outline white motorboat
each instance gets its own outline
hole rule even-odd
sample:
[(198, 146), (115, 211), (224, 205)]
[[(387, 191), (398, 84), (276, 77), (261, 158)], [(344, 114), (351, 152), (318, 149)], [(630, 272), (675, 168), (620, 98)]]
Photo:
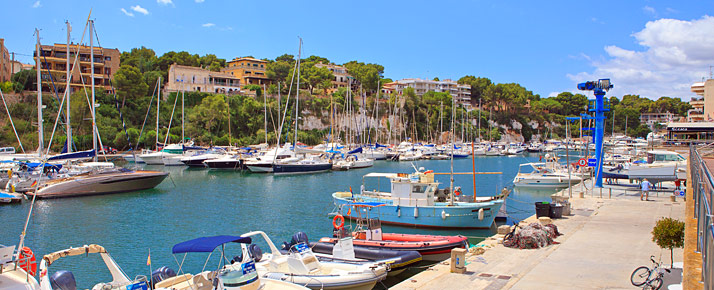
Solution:
[(262, 237), (270, 249), (270, 253), (263, 253), (257, 245), (253, 244), (249, 246), (245, 244), (241, 245), (243, 252), (242, 263), (255, 260), (256, 269), (261, 277), (303, 285), (312, 289), (342, 289), (365, 290), (371, 289), (388, 275), (386, 265), (379, 263), (356, 263), (333, 261), (328, 262), (319, 260), (307, 244), (303, 242), (292, 246), (287, 254), (281, 253), (275, 246), (271, 239), (263, 231), (254, 231), (242, 235), (242, 237), (250, 238), (258, 236)]
[(204, 167), (208, 166), (203, 162), (210, 160), (218, 159), (226, 156), (230, 156), (226, 151), (221, 148), (211, 148), (205, 151), (199, 152), (191, 156), (184, 157), (179, 160), (184, 164), (190, 167)]
[(143, 150), (139, 153), (133, 152), (122, 155), (122, 158), (126, 161), (132, 163), (130, 162), (139, 163), (146, 163), (139, 157), (142, 155), (153, 153), (154, 151), (147, 149), (141, 149)]
[(656, 150), (652, 151), (647, 151), (647, 160), (628, 163), (619, 164), (615, 166), (603, 166), (603, 178), (622, 179), (647, 179), (651, 182), (668, 181), (673, 181), (679, 179), (686, 179), (687, 169), (687, 162), (685, 157), (678, 153), (673, 151)]
[[(155, 283), (153, 289), (158, 290), (258, 290), (279, 289), (308, 290), (303, 286), (266, 277), (263, 280), (256, 269), (255, 262), (249, 256), (258, 256), (257, 252), (253, 255), (244, 254), (244, 262), (238, 261), (228, 262), (224, 247), (229, 243), (252, 243), (250, 238), (234, 236), (214, 236), (212, 237), (203, 237), (176, 244), (172, 250), (173, 255), (184, 254), (184, 258), (179, 266), (179, 275), (170, 270), (152, 275), (152, 283)], [(221, 246), (221, 258), (217, 269), (213, 271), (203, 271), (194, 275), (181, 272), (184, 260), (187, 254), (192, 252), (211, 253), (219, 246)], [(210, 254), (206, 260), (206, 265), (211, 258)]]
[(412, 149), (400, 153), (399, 156), (399, 161), (415, 161), (420, 159), (424, 156), (423, 155), (420, 150)]
[(31, 256), (25, 257), (15, 253), (15, 246), (4, 246), (0, 245), (0, 289), (5, 290), (39, 290), (40, 286), (35, 277), (32, 268), (34, 263), (34, 269), (36, 272), (35, 256)]
[(89, 254), (99, 254), (110, 273), (112, 278), (111, 282), (95, 284), (91, 290), (107, 290), (148, 289), (147, 277), (139, 275), (133, 280), (128, 277), (103, 247), (95, 244), (80, 247), (67, 249), (55, 252), (45, 255), (40, 263), (39, 271), (40, 275), (40, 286), (41, 290), (77, 290), (77, 284), (72, 272), (63, 270), (57, 271), (51, 276), (48, 273), (48, 267), (58, 259), (69, 256), (76, 256), (85, 257)]
[[(571, 184), (576, 184), (582, 181), (583, 178), (573, 173), (572, 172), (569, 176), (567, 170), (561, 170), (554, 166), (558, 164), (552, 164), (540, 162), (538, 163), (524, 163), (519, 166), (519, 171), (513, 181), (514, 185), (517, 187), (528, 187), (551, 188), (558, 188), (567, 187)], [(531, 172), (522, 172), (523, 167), (532, 169)]]
[(244, 163), (247, 169), (254, 173), (269, 173), (273, 172), (273, 165), (276, 161), (281, 160), (288, 158), (294, 157), (295, 153), (291, 150), (289, 144), (285, 144), (283, 147), (279, 147), (266, 151), (259, 153), (259, 155), (245, 160)]
[(164, 156), (181, 156), (183, 153), (183, 146), (180, 144), (172, 144), (165, 146), (162, 150), (145, 154), (139, 155), (140, 158), (148, 165), (164, 165)]
[[(372, 167), (374, 164), (374, 159), (369, 158), (359, 157), (355, 154), (354, 154), (346, 157), (346, 158), (339, 160), (333, 164), (333, 170), (345, 170), (363, 168)], [(359, 154), (363, 156), (363, 154)]]

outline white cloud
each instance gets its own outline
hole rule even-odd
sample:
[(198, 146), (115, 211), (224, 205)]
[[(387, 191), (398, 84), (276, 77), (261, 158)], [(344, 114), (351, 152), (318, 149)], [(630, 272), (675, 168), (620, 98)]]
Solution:
[(172, 0), (157, 0), (157, 3), (160, 4), (165, 5), (169, 5), (169, 4), (173, 5), (173, 4)]
[(146, 15), (150, 14), (148, 13), (150, 12), (146, 9), (138, 5), (134, 6), (131, 6), (131, 10)]
[(698, 81), (707, 76), (708, 68), (714, 61), (714, 39), (710, 36), (714, 34), (714, 16), (705, 16), (700, 19), (688, 21), (673, 19), (661, 19), (648, 22), (642, 30), (632, 35), (643, 49), (638, 50), (630, 50), (611, 45), (605, 47), (606, 57), (590, 61), (595, 69), (591, 72), (582, 72), (566, 75), (573, 81), (580, 82), (610, 77), (615, 87), (611, 92), (614, 96), (621, 96), (625, 94), (638, 94), (645, 97), (656, 98), (663, 96), (685, 97), (694, 95), (690, 91), (691, 84)]
[(119, 9), (127, 16), (132, 17), (134, 17), (134, 14), (132, 13), (127, 11), (127, 10), (123, 8)]
[(649, 6), (645, 6), (642, 8), (644, 12), (645, 12), (652, 15), (656, 15), (657, 13), (655, 9), (655, 8)]
[(216, 25), (213, 23), (206, 23), (201, 25), (203, 26), (201, 27), (208, 27), (206, 28), (210, 27), (214, 27)]
[(195, 0), (196, 3), (202, 3), (206, 0)]
[(39, 0), (35, 2), (34, 3), (32, 6), (32, 8), (37, 8), (41, 7), (41, 4)]

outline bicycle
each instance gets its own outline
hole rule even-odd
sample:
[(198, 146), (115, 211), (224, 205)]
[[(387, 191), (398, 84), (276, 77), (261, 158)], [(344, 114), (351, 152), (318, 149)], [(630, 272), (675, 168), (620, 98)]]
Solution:
[(633, 285), (638, 287), (641, 286), (645, 289), (660, 289), (663, 283), (662, 277), (664, 276), (664, 271), (671, 273), (670, 269), (660, 268), (662, 263), (657, 263), (654, 259), (655, 256), (651, 256), (650, 259), (652, 261), (653, 265), (652, 269), (646, 266), (639, 267), (634, 270), (631, 276), (631, 282)]

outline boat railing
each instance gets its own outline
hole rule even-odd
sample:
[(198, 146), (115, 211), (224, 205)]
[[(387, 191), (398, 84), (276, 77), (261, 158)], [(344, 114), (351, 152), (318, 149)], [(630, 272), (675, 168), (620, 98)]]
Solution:
[(690, 145), (690, 162), (691, 184), (693, 192), (693, 200), (695, 203), (694, 216), (697, 221), (697, 243), (696, 252), (702, 255), (701, 279), (705, 289), (714, 289), (714, 224), (712, 210), (713, 206), (714, 186), (714, 179), (702, 156), (713, 153), (712, 144), (700, 146)]

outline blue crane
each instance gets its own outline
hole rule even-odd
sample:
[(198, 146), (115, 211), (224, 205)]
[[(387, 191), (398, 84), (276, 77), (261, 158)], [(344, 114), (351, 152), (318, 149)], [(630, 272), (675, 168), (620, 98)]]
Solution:
[(595, 100), (590, 100), (590, 103), (588, 107), (589, 111), (596, 113), (594, 118), (596, 124), (593, 136), (596, 147), (595, 157), (597, 161), (595, 179), (595, 186), (602, 188), (603, 158), (604, 124), (605, 118), (604, 113), (611, 110), (608, 102), (604, 99), (606, 92), (613, 87), (609, 79), (600, 79), (597, 81), (590, 81), (578, 84), (577, 87), (580, 90), (589, 91), (593, 91), (596, 98)]

